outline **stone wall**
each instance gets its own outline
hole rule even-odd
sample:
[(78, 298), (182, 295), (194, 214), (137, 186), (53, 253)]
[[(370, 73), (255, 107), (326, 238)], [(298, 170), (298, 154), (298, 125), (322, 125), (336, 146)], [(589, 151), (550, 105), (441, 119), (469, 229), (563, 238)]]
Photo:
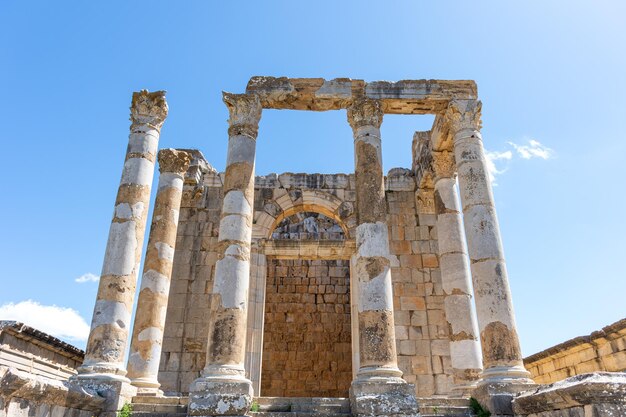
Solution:
[(19, 322), (11, 321), (0, 321), (0, 365), (27, 372), (33, 375), (38, 375), (57, 380), (65, 380), (76, 373), (76, 369), (82, 362), (84, 355), (83, 351), (58, 339)]
[(349, 286), (349, 260), (282, 260), (270, 259), (268, 265), (265, 305), (265, 317), (261, 392), (263, 396), (280, 397), (347, 397), (352, 376), (351, 361), (351, 332)]
[[(416, 394), (421, 397), (449, 393), (452, 387), (452, 383), (448, 329), (444, 309), (444, 295), (442, 287), (437, 253), (436, 220), (432, 205), (419, 204), (412, 179), (407, 170), (396, 169), (387, 178), (388, 219), (391, 253), (397, 256), (399, 263), (392, 271), (398, 365), (403, 372), (405, 380), (416, 385)], [(432, 190), (420, 194), (421, 200), (430, 196), (429, 202), (434, 199)]]
[(105, 398), (99, 396), (95, 391), (72, 384), (65, 380), (53, 379), (0, 365), (0, 417), (25, 417), (29, 416), (56, 417), (91, 417), (100, 415), (105, 403)]
[(194, 158), (185, 180), (178, 227), (172, 274), (159, 376), (162, 390), (167, 393), (175, 393), (188, 392), (189, 386), (199, 375), (205, 364), (210, 298), (213, 284), (214, 268), (217, 257), (216, 248), (222, 202), (221, 180), (215, 170), (207, 164), (200, 152), (193, 151)]
[(552, 347), (524, 359), (525, 366), (530, 371), (535, 382), (544, 384), (556, 382), (575, 375), (599, 371), (620, 372), (626, 371), (626, 318), (588, 335), (575, 338)]
[[(437, 243), (432, 190), (421, 191), (417, 197), (415, 179), (409, 169), (393, 169), (386, 178), (386, 194), (391, 253), (398, 363), (407, 381), (416, 385), (417, 396), (449, 394), (452, 383), (447, 325), (443, 306), (443, 293), (437, 255)], [(222, 178), (204, 160), (199, 152), (195, 151), (194, 160), (187, 175), (182, 204), (159, 376), (162, 388), (166, 393), (187, 392), (190, 383), (199, 376), (205, 362), (209, 302), (212, 289), (219, 221), (222, 202)], [(265, 248), (271, 249), (267, 263), (297, 259), (324, 261), (348, 260), (354, 250), (355, 207), (356, 199), (354, 176), (343, 174), (286, 174), (256, 177), (253, 234), (254, 259), (265, 259)], [(255, 282), (250, 285), (254, 295), (248, 318), (248, 338), (259, 338), (263, 324), (261, 284)], [(271, 385), (261, 372), (263, 383), (262, 395), (286, 395), (271, 390), (286, 390), (289, 379)], [(338, 373), (354, 368), (349, 360), (340, 365), (336, 358), (329, 358), (328, 362), (337, 362)], [(303, 212), (320, 214), (316, 225), (306, 224)], [(346, 383), (338, 378), (336, 388), (320, 388), (346, 394)], [(247, 364), (262, 363), (260, 352), (247, 359)], [(248, 349), (260, 349), (261, 344), (248, 340)], [(350, 341), (350, 334), (340, 333), (348, 342), (336, 341), (339, 347)], [(293, 219), (302, 220), (301, 225), (293, 229)], [(248, 371), (253, 382), (258, 373)], [(344, 239), (342, 245), (333, 245), (338, 239)], [(265, 275), (256, 273), (263, 281)], [(253, 272), (260, 266), (252, 265)], [(351, 356), (349, 344), (346, 353)]]

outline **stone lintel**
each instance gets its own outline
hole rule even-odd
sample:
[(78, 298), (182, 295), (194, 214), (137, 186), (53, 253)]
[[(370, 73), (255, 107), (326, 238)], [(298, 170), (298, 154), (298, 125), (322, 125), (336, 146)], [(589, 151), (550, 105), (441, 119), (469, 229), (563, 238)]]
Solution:
[(346, 78), (327, 80), (320, 78), (296, 78), (255, 76), (251, 78), (245, 92), (258, 95), (264, 108), (321, 111), (346, 109), (358, 98), (367, 98), (381, 101), (384, 113), (392, 114), (434, 114), (445, 110), (452, 99), (469, 100), (477, 98), (477, 88), (475, 82), (470, 80), (403, 80), (395, 82), (383, 81), (368, 82)]
[(277, 259), (302, 259), (349, 260), (356, 250), (356, 244), (354, 240), (336, 241), (300, 241), (278, 240), (267, 240), (262, 243), (264, 255)]
[(549, 385), (542, 385), (537, 388), (523, 393), (513, 400), (513, 410), (516, 415), (524, 415), (591, 405), (602, 405), (611, 404), (621, 406), (620, 411), (626, 411), (626, 373), (599, 372), (577, 375)]

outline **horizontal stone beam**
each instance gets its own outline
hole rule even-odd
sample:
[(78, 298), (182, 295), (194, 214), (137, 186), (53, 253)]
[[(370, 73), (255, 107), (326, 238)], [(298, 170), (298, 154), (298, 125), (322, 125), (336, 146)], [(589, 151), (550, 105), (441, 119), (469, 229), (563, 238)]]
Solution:
[(381, 101), (384, 114), (434, 114), (445, 110), (452, 99), (477, 99), (477, 88), (474, 81), (466, 80), (451, 81), (447, 80), (403, 80), (395, 82), (382, 81), (368, 82), (346, 78), (327, 80), (320, 78), (296, 78), (255, 76), (250, 79), (245, 93), (254, 94), (260, 97), (263, 108), (321, 111), (345, 109), (357, 98), (364, 97)]
[(349, 259), (354, 253), (356, 249), (356, 244), (354, 240), (334, 241), (310, 241), (292, 240), (268, 240), (262, 243), (263, 248), (262, 253), (267, 256), (277, 259), (313, 259), (334, 260)]

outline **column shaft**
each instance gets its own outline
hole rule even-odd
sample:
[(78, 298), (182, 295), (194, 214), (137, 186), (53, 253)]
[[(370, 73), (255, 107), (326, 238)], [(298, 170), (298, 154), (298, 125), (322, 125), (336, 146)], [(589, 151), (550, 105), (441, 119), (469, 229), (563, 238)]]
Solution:
[(348, 110), (348, 119), (353, 130), (355, 153), (355, 170), (357, 206), (356, 251), (351, 260), (352, 291), (356, 291), (350, 300), (357, 303), (359, 347), (359, 368), (350, 388), (351, 412), (356, 417), (379, 415), (412, 416), (417, 415), (418, 405), (415, 396), (415, 387), (402, 379), (402, 372), (398, 369), (396, 348), (391, 270), (392, 255), (390, 255), (385, 191), (382, 161), (380, 127), (384, 115), (379, 101), (364, 98), (356, 100)]
[(476, 316), (472, 308), (471, 277), (465, 237), (456, 188), (456, 177), (453, 154), (448, 152), (433, 152), (433, 169), (435, 173), (434, 187), (439, 255), (443, 289), (445, 293), (444, 306), (449, 329), (451, 362), (456, 393), (467, 394), (475, 387), (482, 369), (482, 364)]
[(483, 357), (484, 369), (482, 380), (520, 379), (528, 381), (529, 373), (524, 369), (515, 320), (504, 256), (491, 186), (488, 175), (480, 131), (480, 102), (470, 100), (452, 102), (448, 111), (454, 142), (454, 146), (469, 253)]
[(224, 100), (230, 112), (228, 155), (223, 189), (224, 196), (218, 241), (219, 259), (216, 264), (210, 316), (206, 366), (201, 377), (192, 384), (189, 414), (194, 415), (244, 415), (249, 409), (252, 398), (251, 382), (246, 378), (244, 368), (247, 325), (247, 308), (250, 271), (251, 241), (254, 199), (254, 169), (256, 140), (261, 112), (260, 99), (254, 95), (224, 93)]
[(131, 110), (131, 131), (121, 180), (116, 200), (92, 321), (91, 328), (83, 364), (78, 370), (80, 378), (96, 378), (125, 379), (124, 357), (127, 344), (134, 295), (143, 242), (160, 129), (167, 115), (167, 105), (165, 101), (165, 93), (161, 91), (150, 93), (144, 90), (133, 94)]
[(156, 395), (161, 393), (158, 389), (160, 385), (157, 379), (161, 353), (175, 246), (184, 177), (191, 158), (187, 152), (166, 149), (160, 151), (158, 155), (160, 174), (151, 227), (150, 231), (133, 330), (128, 365), (128, 376), (140, 395)]
[(391, 273), (387, 217), (381, 147), (380, 126), (382, 122), (383, 113), (378, 102), (371, 100), (362, 100), (355, 103), (348, 111), (348, 117), (354, 133), (356, 190), (357, 206), (356, 251), (354, 262), (356, 271), (355, 278), (358, 282), (358, 308), (360, 369), (357, 374), (359, 378), (370, 376), (381, 376), (398, 377), (402, 375), (397, 366)]

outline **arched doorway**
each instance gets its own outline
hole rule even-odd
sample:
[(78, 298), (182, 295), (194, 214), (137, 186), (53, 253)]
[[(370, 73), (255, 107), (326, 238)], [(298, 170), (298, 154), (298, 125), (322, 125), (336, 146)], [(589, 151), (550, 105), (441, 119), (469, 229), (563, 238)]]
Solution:
[[(261, 383), (262, 396), (283, 397), (347, 397), (352, 377), (351, 323), (350, 308), (350, 277), (349, 252), (344, 250), (346, 238), (344, 230), (335, 220), (320, 213), (301, 211), (284, 218), (273, 231), (267, 247), (267, 276), (266, 280)], [(293, 256), (295, 248), (299, 256)]]

